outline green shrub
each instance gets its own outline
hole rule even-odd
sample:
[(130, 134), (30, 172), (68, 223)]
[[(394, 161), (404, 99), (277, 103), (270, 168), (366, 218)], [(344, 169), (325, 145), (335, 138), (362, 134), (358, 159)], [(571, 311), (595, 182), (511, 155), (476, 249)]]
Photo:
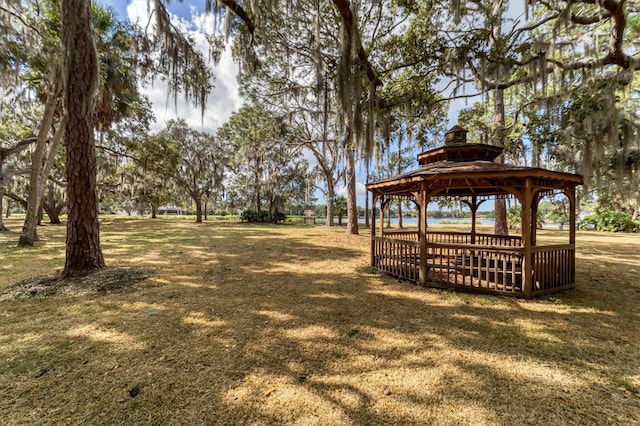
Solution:
[(638, 232), (640, 229), (640, 225), (637, 221), (633, 222), (631, 215), (620, 211), (607, 210), (596, 214), (585, 217), (580, 224), (580, 229), (593, 229), (598, 231), (621, 232)]
[(283, 222), (286, 220), (287, 216), (283, 213), (276, 211), (273, 216), (271, 220), (275, 223)]
[(253, 210), (249, 209), (242, 211), (241, 215), (240, 216), (242, 222), (256, 222), (257, 220), (257, 212)]
[(240, 218), (241, 216), (241, 221), (252, 222), (264, 222), (268, 216), (268, 212), (262, 210), (258, 212), (251, 209), (247, 209), (242, 212)]
[(508, 228), (514, 230), (519, 230), (521, 226), (521, 214), (522, 210), (520, 205), (514, 205), (507, 210), (507, 220)]
[[(269, 217), (269, 212), (262, 210), (258, 212), (251, 209), (247, 209), (242, 212), (240, 216), (241, 221), (245, 222), (267, 222)], [(286, 220), (287, 216), (283, 213), (276, 211), (271, 219), (271, 222), (276, 223), (283, 222)]]
[[(522, 209), (520, 205), (514, 205), (508, 209), (507, 214), (507, 220), (508, 228), (514, 230), (521, 230), (521, 217)], [(538, 210), (536, 216), (536, 223), (539, 229), (545, 223), (542, 211)]]

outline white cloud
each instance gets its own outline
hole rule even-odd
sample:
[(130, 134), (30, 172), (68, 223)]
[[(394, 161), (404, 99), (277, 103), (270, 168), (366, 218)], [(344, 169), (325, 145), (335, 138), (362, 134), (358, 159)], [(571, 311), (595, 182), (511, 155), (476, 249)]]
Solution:
[[(366, 194), (366, 188), (364, 183), (362, 182), (356, 182), (356, 196), (361, 196), (365, 194)], [(337, 195), (346, 197), (347, 195), (347, 191), (346, 186), (340, 186), (336, 191)]]
[(310, 167), (315, 167), (318, 163), (316, 156), (313, 153), (310, 149), (304, 148), (302, 151), (302, 155), (305, 160), (309, 163)]
[[(213, 133), (223, 124), (227, 121), (231, 114), (242, 106), (243, 101), (239, 94), (237, 81), (238, 67), (231, 56), (231, 50), (228, 45), (220, 59), (219, 63), (213, 67), (213, 73), (215, 77), (213, 90), (209, 93), (203, 118), (200, 106), (194, 107), (192, 103), (185, 101), (184, 95), (179, 93), (175, 103), (173, 95), (169, 96), (167, 83), (158, 79), (142, 88), (142, 92), (147, 95), (152, 104), (157, 121), (152, 126), (152, 131), (156, 132), (164, 128), (166, 121), (179, 117), (184, 118), (191, 127)], [(195, 8), (191, 7), (191, 17), (190, 21), (171, 14), (172, 23), (194, 39), (196, 48), (203, 53), (204, 57), (208, 58), (208, 43), (206, 39), (206, 34), (212, 34), (218, 28), (215, 22), (215, 17), (211, 14), (198, 13)], [(147, 28), (151, 11), (148, 0), (132, 0), (127, 7), (127, 14), (132, 23), (137, 23), (153, 32), (153, 19)]]

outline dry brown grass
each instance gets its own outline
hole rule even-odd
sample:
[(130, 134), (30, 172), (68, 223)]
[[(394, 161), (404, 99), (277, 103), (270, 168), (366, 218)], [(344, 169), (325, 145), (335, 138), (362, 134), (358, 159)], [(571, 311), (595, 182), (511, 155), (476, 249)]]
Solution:
[[(527, 424), (624, 425), (640, 423), (640, 238), (636, 235), (617, 235), (582, 232), (578, 235), (577, 290), (532, 301), (428, 290), (373, 273), (368, 266), (369, 235), (347, 236), (342, 229), (296, 226), (252, 226), (237, 224), (195, 224), (174, 220), (104, 220), (101, 239), (109, 266), (155, 268), (156, 275), (139, 284), (135, 292), (0, 301), (0, 424), (428, 424), (511, 425)], [(33, 249), (15, 249), (16, 234), (0, 234), (0, 289), (30, 276), (51, 274), (63, 266), (63, 227), (49, 226), (39, 229), (45, 240)], [(559, 234), (547, 231), (541, 236), (554, 241)], [(18, 231), (20, 223), (10, 220), (7, 225)]]

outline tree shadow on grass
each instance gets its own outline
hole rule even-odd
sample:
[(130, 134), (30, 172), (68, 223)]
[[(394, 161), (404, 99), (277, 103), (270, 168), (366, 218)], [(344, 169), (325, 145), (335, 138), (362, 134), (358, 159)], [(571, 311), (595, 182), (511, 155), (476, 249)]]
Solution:
[[(317, 239), (312, 230), (305, 239), (282, 232), (266, 235), (251, 230), (230, 228), (221, 233), (211, 230), (192, 237), (177, 249), (175, 240), (153, 242), (170, 276), (160, 275), (137, 293), (80, 299), (11, 302), (2, 306), (6, 318), (0, 343), (5, 368), (0, 381), (1, 408), (11, 416), (27, 413), (24, 420), (62, 422), (66, 419), (107, 423), (194, 424), (415, 424), (436, 423), (487, 424), (535, 424), (542, 420), (554, 424), (625, 424), (639, 421), (640, 398), (618, 389), (625, 374), (636, 375), (639, 322), (626, 308), (586, 302), (588, 294), (564, 293), (548, 299), (528, 301), (424, 289), (372, 273), (367, 268), (367, 244), (360, 239), (330, 233)], [(137, 387), (140, 393), (132, 398), (129, 391)]]

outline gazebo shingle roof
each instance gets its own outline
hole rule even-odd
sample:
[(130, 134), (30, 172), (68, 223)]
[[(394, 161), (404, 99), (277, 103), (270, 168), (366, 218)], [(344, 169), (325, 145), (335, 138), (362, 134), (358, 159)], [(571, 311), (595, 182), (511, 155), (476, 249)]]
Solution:
[(392, 193), (397, 195), (408, 194), (415, 190), (417, 185), (425, 182), (436, 188), (440, 187), (450, 195), (471, 195), (502, 194), (511, 192), (504, 187), (516, 188), (522, 186), (525, 178), (534, 178), (539, 186), (551, 189), (560, 189), (572, 187), (583, 183), (583, 177), (576, 174), (553, 171), (541, 168), (498, 163), (490, 160), (478, 159), (482, 152), (487, 152), (492, 159), (499, 155), (501, 148), (489, 145), (477, 144), (465, 144), (467, 145), (444, 146), (418, 155), (418, 161), (424, 165), (417, 169), (367, 184), (367, 189), (374, 192)]

